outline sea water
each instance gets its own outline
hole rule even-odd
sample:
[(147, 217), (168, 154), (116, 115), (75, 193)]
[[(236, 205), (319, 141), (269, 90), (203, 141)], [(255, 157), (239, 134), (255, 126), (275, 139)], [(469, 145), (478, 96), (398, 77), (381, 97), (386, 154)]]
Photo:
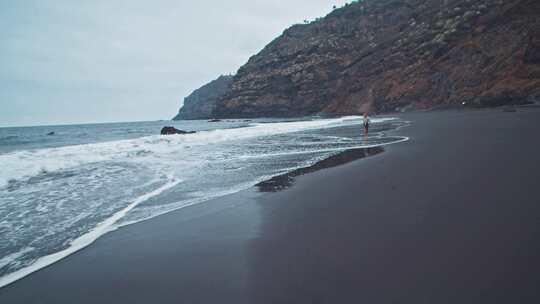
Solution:
[[(387, 136), (387, 132), (407, 123), (391, 117), (373, 119), (369, 137), (362, 135), (361, 117), (342, 117), (330, 119), (310, 118), (283, 121), (275, 119), (243, 120), (230, 120), (210, 123), (205, 121), (147, 122), (14, 128), (0, 128), (0, 288), (85, 247), (104, 234), (119, 227), (145, 220), (175, 210), (249, 188), (266, 179), (306, 166), (348, 149), (385, 145), (402, 141), (407, 138), (396, 136)], [(198, 131), (193, 134), (163, 136), (157, 135), (163, 125), (172, 125), (180, 129)]]

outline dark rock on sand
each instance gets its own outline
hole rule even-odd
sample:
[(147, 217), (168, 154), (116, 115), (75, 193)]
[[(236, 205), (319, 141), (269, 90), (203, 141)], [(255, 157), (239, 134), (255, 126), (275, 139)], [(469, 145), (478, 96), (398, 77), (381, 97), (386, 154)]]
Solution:
[(175, 128), (170, 126), (166, 126), (161, 129), (161, 135), (165, 135), (182, 134), (191, 134), (196, 132), (194, 131), (186, 131), (178, 129)]
[(219, 119), (210, 119), (212, 120), (208, 120), (208, 122), (220, 122), (223, 120)]

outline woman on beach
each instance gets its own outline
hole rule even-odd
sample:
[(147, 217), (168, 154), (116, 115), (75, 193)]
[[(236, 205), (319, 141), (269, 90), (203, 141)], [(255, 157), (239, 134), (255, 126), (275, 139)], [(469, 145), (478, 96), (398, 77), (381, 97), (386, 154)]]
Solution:
[(367, 112), (364, 113), (363, 121), (364, 131), (364, 135), (367, 136), (368, 134), (370, 122), (370, 119)]

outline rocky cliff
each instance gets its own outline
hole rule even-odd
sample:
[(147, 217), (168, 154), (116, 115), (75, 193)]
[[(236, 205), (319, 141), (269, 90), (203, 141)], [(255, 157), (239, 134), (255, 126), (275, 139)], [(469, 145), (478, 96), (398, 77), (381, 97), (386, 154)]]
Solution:
[(490, 106), (540, 100), (540, 0), (366, 0), (347, 5), (312, 23), (292, 26), (239, 69), (229, 88), (217, 102), (211, 116), (221, 117), (298, 116), (318, 113), (347, 114), (374, 111), (380, 112), (410, 109), (420, 109), (466, 103), (481, 106)]
[(204, 119), (212, 117), (212, 113), (216, 103), (230, 87), (233, 77), (231, 76), (221, 76), (213, 81), (196, 90), (184, 99), (184, 104), (177, 115), (172, 120), (189, 119)]

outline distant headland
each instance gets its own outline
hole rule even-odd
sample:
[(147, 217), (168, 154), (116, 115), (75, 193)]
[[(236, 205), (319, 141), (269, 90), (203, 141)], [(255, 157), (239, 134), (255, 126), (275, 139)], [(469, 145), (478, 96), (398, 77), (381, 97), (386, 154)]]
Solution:
[(354, 2), (336, 9), (325, 17), (292, 26), (242, 66), (234, 76), (223, 76), (199, 89), (187, 98), (176, 119), (194, 119), (244, 117), (281, 117), (320, 114), (357, 114), (365, 111), (388, 112), (466, 105), (483, 107), (536, 102), (540, 100), (540, 2), (532, 0), (488, 0), (480, 1), (446, 0), (422, 1), (366, 0)]

